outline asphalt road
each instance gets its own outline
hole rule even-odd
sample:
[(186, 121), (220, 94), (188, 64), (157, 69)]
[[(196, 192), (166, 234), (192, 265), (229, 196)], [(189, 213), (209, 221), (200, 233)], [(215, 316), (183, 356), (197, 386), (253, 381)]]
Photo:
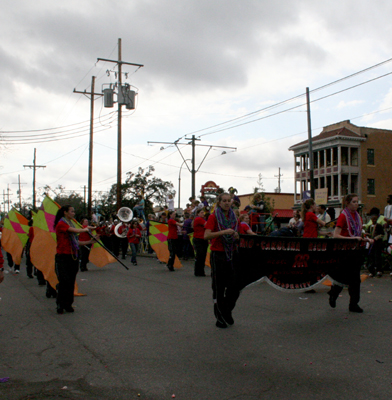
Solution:
[(28, 279), (23, 264), (19, 276), (9, 272), (0, 286), (0, 378), (9, 378), (8, 382), (0, 383), (0, 400), (29, 399), (106, 399), (194, 400), (313, 399), (392, 399), (392, 348), (391, 344), (392, 284), (389, 274), (381, 278), (368, 279), (363, 283), (361, 304), (365, 314), (348, 313), (348, 290), (343, 291), (335, 310), (328, 306), (327, 287), (321, 285), (317, 293), (287, 294), (273, 289), (266, 283), (256, 284), (244, 289), (234, 311), (235, 326), (223, 330), (215, 327), (211, 299), (210, 277), (193, 277), (193, 264), (188, 260), (182, 269), (172, 272), (152, 258), (139, 257), (137, 266), (132, 266), (127, 259), (128, 271), (118, 264), (112, 264), (100, 269), (90, 265), (88, 272), (79, 273), (77, 277), (80, 292), (87, 295), (75, 299), (75, 314), (56, 315), (55, 300), (45, 298), (45, 288), (38, 286), (36, 280)]

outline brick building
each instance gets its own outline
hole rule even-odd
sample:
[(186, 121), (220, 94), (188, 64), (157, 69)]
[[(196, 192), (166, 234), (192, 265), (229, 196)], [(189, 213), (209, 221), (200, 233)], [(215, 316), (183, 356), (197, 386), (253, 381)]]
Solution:
[[(392, 183), (390, 178), (392, 170), (392, 130), (359, 127), (346, 120), (323, 128), (322, 132), (317, 136), (312, 138), (313, 162), (315, 189), (328, 188), (328, 205), (340, 209), (342, 198), (349, 193), (357, 193), (362, 204), (364, 213), (368, 213), (372, 207), (378, 207), (383, 212), (388, 194), (392, 194)], [(295, 203), (299, 204), (305, 192), (310, 190), (310, 174), (308, 140), (293, 145), (289, 148), (294, 154), (295, 186)]]

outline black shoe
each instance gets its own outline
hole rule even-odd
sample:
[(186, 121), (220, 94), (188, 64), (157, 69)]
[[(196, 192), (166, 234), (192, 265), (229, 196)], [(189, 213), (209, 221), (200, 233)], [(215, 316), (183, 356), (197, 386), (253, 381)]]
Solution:
[(225, 312), (227, 313), (223, 313), (222, 316), (223, 321), (228, 325), (231, 326), (234, 324), (234, 320), (231, 314), (231, 312)]
[(69, 307), (64, 307), (65, 311), (71, 313), (75, 312), (74, 311), (74, 308), (71, 306), (67, 306)]
[(125, 260), (127, 258), (124, 256), (122, 256), (122, 259)]
[(329, 294), (329, 304), (332, 308), (336, 308), (336, 299), (330, 292)]
[(304, 292), (306, 293), (315, 293), (317, 292), (313, 289), (306, 291)]
[(219, 320), (217, 320), (216, 323), (216, 327), (220, 328), (224, 329), (222, 328), (226, 328), (228, 327), (227, 324)]
[(351, 305), (350, 303), (349, 307), (349, 311), (352, 312), (359, 313), (363, 313), (363, 309), (357, 304)]
[(81, 272), (85, 272), (89, 270), (86, 268), (81, 268), (80, 270)]
[(169, 270), (169, 271), (173, 272), (174, 271), (174, 267), (172, 266), (167, 265), (167, 267)]
[(57, 314), (63, 314), (64, 313), (64, 309), (60, 306), (57, 306)]
[(40, 286), (46, 286), (46, 282), (44, 281), (39, 281), (38, 284)]
[(201, 277), (205, 277), (207, 275), (204, 273), (194, 273), (195, 276)]
[(34, 278), (33, 275), (29, 274), (28, 276), (27, 274), (28, 278), (33, 279)]

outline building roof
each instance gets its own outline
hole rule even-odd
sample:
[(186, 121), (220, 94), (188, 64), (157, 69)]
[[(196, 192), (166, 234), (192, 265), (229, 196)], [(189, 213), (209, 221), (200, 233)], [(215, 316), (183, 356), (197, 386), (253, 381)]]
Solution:
[[(360, 139), (364, 139), (365, 136), (357, 133), (350, 130), (346, 127), (342, 127), (337, 129), (327, 131), (326, 128), (318, 135), (312, 138), (312, 143), (316, 143), (323, 140), (334, 138), (341, 138)], [(290, 147), (289, 150), (294, 150), (295, 148), (303, 146), (308, 144), (308, 140), (305, 140)]]

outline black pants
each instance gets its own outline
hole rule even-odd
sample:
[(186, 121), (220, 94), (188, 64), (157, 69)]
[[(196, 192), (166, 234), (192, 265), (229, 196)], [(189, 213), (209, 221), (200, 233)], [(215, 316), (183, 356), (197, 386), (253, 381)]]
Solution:
[[(350, 305), (354, 305), (353, 306), (358, 304), (360, 300), (360, 287), (361, 283), (360, 276), (359, 274), (353, 278), (351, 282), (349, 283), (348, 288), (350, 299)], [(329, 293), (332, 298), (337, 299), (340, 293), (342, 292), (343, 288), (342, 286), (333, 284)]]
[(78, 258), (74, 259), (73, 255), (63, 254), (56, 254), (55, 261), (55, 269), (57, 277), (59, 281), (57, 285), (57, 305), (62, 308), (66, 308), (71, 306), (74, 300), (74, 290), (76, 277), (79, 267)]
[(170, 254), (170, 256), (167, 265), (169, 267), (173, 267), (174, 265), (176, 255), (178, 255), (178, 239), (168, 239), (168, 247)]
[(229, 313), (234, 309), (237, 300), (240, 294), (240, 284), (238, 275), (236, 271), (236, 266), (238, 262), (238, 255), (235, 251), (232, 261), (227, 261), (225, 252), (216, 251), (212, 251), (211, 254), (212, 282), (212, 286), (214, 306), (215, 315), (219, 320), (219, 315)]
[(81, 254), (80, 267), (81, 271), (86, 271), (87, 269), (87, 265), (91, 248), (91, 245), (84, 245), (86, 246), (81, 246), (80, 250)]
[(194, 274), (197, 275), (204, 275), (205, 261), (207, 254), (208, 245), (208, 241), (203, 239), (198, 238), (194, 238), (193, 240), (193, 244), (195, 252), (195, 259)]
[(30, 254), (30, 252), (31, 242), (27, 242), (26, 247), (25, 253), (26, 255), (26, 268), (27, 276), (31, 277), (32, 279), (33, 275), (33, 265), (31, 261)]

